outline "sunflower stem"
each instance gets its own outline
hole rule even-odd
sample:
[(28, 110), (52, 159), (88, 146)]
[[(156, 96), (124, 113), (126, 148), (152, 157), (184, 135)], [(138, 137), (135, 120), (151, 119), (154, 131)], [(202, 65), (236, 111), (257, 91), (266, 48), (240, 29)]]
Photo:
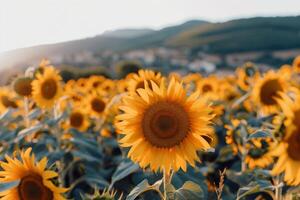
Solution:
[(276, 176), (274, 181), (275, 185), (275, 200), (282, 200), (282, 188), (283, 184), (282, 186), (281, 174), (280, 174)]
[(163, 173), (163, 177), (164, 193), (164, 200), (168, 200), (167, 191), (167, 185), (170, 184), (172, 176), (173, 173), (169, 171), (167, 172), (164, 168)]
[(24, 116), (25, 126), (27, 129), (30, 125), (29, 114), (29, 99), (26, 97), (24, 97), (24, 112), (25, 110)]

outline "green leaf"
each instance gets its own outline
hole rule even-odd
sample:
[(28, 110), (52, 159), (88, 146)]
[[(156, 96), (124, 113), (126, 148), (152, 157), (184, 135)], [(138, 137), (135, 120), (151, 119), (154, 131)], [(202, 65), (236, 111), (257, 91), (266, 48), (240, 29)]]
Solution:
[(269, 182), (271, 181), (263, 180), (256, 180), (258, 181), (253, 181), (248, 184), (248, 186), (243, 187), (239, 189), (237, 195), (237, 199), (240, 199), (248, 195), (263, 191), (272, 190), (274, 189), (274, 186)]
[(11, 117), (14, 110), (12, 109), (7, 109), (6, 112), (3, 113), (0, 117), (0, 122), (3, 122), (7, 120)]
[(249, 135), (248, 140), (256, 138), (260, 138), (273, 137), (272, 134), (269, 133), (264, 131), (258, 130), (260, 131), (256, 131), (255, 133)]
[(94, 187), (97, 186), (95, 187), (100, 188), (102, 189), (107, 188), (109, 184), (108, 183), (103, 177), (97, 176), (86, 175), (82, 176), (75, 181), (74, 181), (70, 187), (70, 190), (73, 190), (78, 184), (86, 182), (87, 183)]
[(160, 193), (159, 188), (162, 182), (162, 180), (157, 181), (157, 182), (152, 185), (149, 185), (148, 180), (144, 180), (136, 186), (130, 193), (127, 197), (126, 200), (134, 200), (143, 193), (148, 191), (153, 190), (159, 193)]
[(253, 172), (238, 172), (231, 170), (226, 170), (226, 177), (230, 180), (240, 185), (241, 186), (246, 186), (254, 179)]
[(227, 145), (223, 147), (220, 150), (217, 160), (219, 162), (224, 162), (234, 159), (234, 154), (231, 146)]
[(43, 127), (43, 125), (41, 124), (37, 124), (37, 125), (24, 129), (20, 131), (15, 139), (15, 142), (17, 142), (24, 138), (24, 137), (28, 135), (36, 132), (42, 129)]
[(15, 181), (6, 183), (0, 183), (0, 192), (2, 192), (15, 187), (19, 185), (20, 181), (21, 180), (19, 180)]
[(177, 190), (175, 191), (174, 196), (174, 200), (197, 200), (204, 199), (204, 195), (203, 191), (200, 186), (195, 183), (191, 181), (186, 181), (183, 186)]
[(118, 181), (121, 180), (131, 174), (139, 170), (139, 166), (138, 165), (133, 163), (131, 160), (127, 159), (125, 159), (117, 168), (113, 175), (112, 176), (111, 186)]
[(29, 113), (28, 117), (30, 120), (37, 119), (35, 118), (39, 117), (40, 113), (41, 115), (41, 110), (39, 109), (35, 109), (33, 110)]

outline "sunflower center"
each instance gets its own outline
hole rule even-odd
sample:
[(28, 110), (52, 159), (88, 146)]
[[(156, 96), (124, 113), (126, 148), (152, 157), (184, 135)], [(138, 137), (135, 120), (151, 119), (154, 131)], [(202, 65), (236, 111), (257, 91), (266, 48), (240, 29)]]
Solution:
[(83, 123), (84, 119), (83, 115), (79, 112), (75, 112), (71, 114), (70, 119), (70, 123), (72, 127), (76, 127), (76, 128), (81, 126)]
[(93, 110), (98, 113), (102, 113), (103, 112), (105, 108), (105, 103), (100, 99), (96, 98), (92, 100), (91, 105)]
[(206, 85), (203, 85), (202, 90), (203, 93), (209, 92), (213, 90), (212, 86), (208, 84), (204, 84)]
[(188, 113), (184, 109), (184, 108), (176, 103), (164, 102), (157, 102), (151, 106), (145, 111), (144, 116), (142, 120), (142, 127), (145, 138), (153, 145), (159, 147), (172, 147), (179, 144), (186, 136), (189, 131), (189, 120)]
[(48, 79), (44, 81), (41, 87), (41, 95), (46, 99), (52, 99), (56, 94), (58, 87), (57, 89), (57, 84), (55, 80), (51, 79)]
[(92, 84), (94, 88), (96, 88), (102, 83), (100, 81), (96, 81)]
[(260, 97), (263, 104), (268, 105), (273, 105), (277, 104), (276, 99), (274, 98), (278, 97), (278, 92), (283, 90), (282, 86), (281, 86), (279, 81), (277, 79), (273, 79), (273, 80), (266, 81), (262, 86), (260, 93)]
[(27, 176), (26, 176), (23, 178), (22, 179), (19, 186), (18, 187), (18, 191), (20, 198), (20, 200), (53, 200), (53, 194), (51, 190), (46, 187), (43, 183), (42, 177), (38, 175), (34, 174), (32, 174)]
[(299, 155), (300, 149), (300, 134), (296, 132), (292, 134), (289, 138), (287, 142), (288, 142), (288, 145), (287, 152), (290, 158), (294, 159), (292, 160), (300, 161), (300, 153)]
[(14, 88), (15, 92), (22, 96), (30, 96), (32, 92), (32, 88), (31, 84), (32, 80), (28, 78), (25, 78), (17, 80), (15, 84), (14, 83)]
[(294, 126), (295, 124), (296, 128), (295, 132), (299, 133), (300, 135), (300, 108), (298, 111), (297, 109), (294, 113), (294, 118), (292, 122)]
[(12, 108), (17, 108), (18, 107), (16, 103), (14, 101), (10, 100), (11, 99), (7, 96), (2, 96), (1, 99), (2, 104), (7, 108), (11, 107)]

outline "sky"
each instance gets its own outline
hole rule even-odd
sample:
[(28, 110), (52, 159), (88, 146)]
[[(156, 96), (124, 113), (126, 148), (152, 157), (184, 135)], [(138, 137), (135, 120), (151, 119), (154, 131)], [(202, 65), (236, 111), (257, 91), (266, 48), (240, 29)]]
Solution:
[(149, 28), (158, 29), (163, 27), (180, 23), (192, 19), (199, 19), (208, 20), (214, 22), (222, 22), (232, 19), (259, 16), (277, 16), (300, 15), (300, 0), (194, 0), (91, 0), (0, 0), (0, 53), (9, 50), (42, 44), (47, 44), (94, 36), (102, 33), (107, 30), (113, 30), (121, 28)]

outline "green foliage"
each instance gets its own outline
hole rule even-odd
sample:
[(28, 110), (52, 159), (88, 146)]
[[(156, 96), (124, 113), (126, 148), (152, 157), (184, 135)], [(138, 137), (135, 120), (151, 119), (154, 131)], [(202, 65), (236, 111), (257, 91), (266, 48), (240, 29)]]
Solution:
[(255, 18), (235, 20), (223, 23), (209, 24), (203, 25), (184, 32), (170, 40), (169, 45), (178, 47), (184, 46), (198, 50), (202, 50), (215, 53), (227, 53), (248, 51), (271, 50), (291, 48), (296, 48), (300, 46), (299, 34), (300, 26), (300, 16), (296, 17), (283, 17)]

